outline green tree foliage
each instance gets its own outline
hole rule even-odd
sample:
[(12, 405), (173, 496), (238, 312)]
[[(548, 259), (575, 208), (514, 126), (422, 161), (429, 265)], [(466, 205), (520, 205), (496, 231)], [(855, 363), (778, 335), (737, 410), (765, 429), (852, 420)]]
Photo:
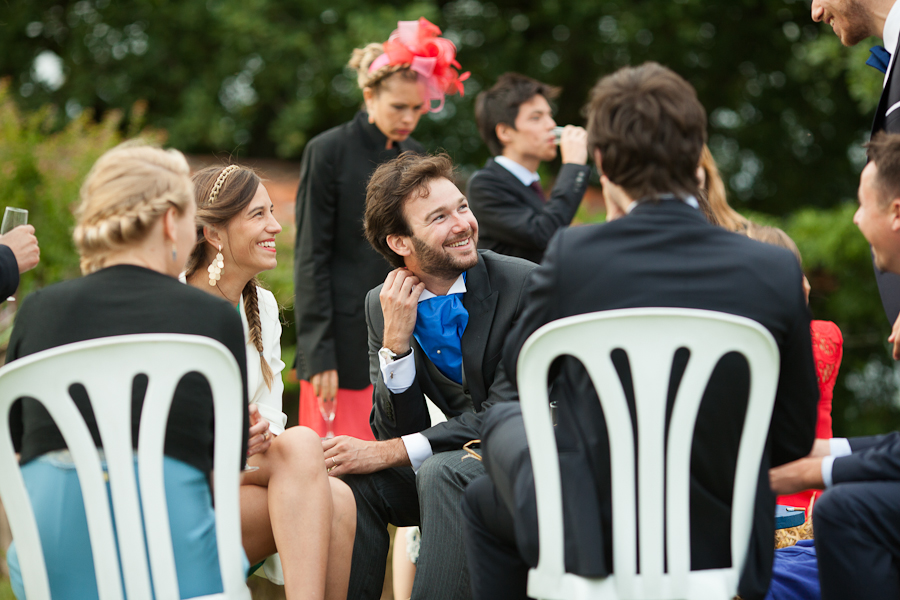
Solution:
[[(100, 155), (123, 140), (121, 128), (123, 114), (119, 111), (112, 111), (103, 116), (98, 124), (88, 111), (58, 127), (58, 113), (50, 105), (34, 112), (21, 112), (10, 97), (8, 81), (0, 81), (0, 192), (1, 206), (15, 206), (29, 210), (29, 223), (34, 225), (41, 249), (41, 259), (38, 266), (22, 276), (19, 289), (20, 299), (32, 290), (60, 280), (79, 276), (78, 256), (73, 246), (74, 210), (77, 205), (80, 186), (91, 167)], [(128, 133), (133, 136), (139, 133), (135, 128), (141, 121), (142, 104), (137, 104), (131, 112), (130, 123), (134, 126)], [(145, 131), (140, 135), (150, 142), (161, 142), (164, 138), (159, 132)]]

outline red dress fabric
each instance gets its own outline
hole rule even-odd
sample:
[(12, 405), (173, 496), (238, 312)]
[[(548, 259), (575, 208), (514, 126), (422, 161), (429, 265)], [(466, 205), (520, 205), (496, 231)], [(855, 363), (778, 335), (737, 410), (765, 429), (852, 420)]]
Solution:
[[(820, 396), (818, 404), (818, 413), (816, 429), (816, 438), (829, 439), (833, 437), (832, 428), (832, 407), (833, 391), (842, 358), (842, 347), (843, 341), (841, 332), (835, 323), (829, 321), (813, 320), (811, 324), (811, 333), (813, 352), (817, 373)], [(777, 498), (777, 503), (782, 505), (807, 508), (813, 496), (817, 494), (819, 490), (809, 490)]]
[[(373, 385), (361, 390), (356, 390), (339, 388), (336, 397), (336, 407), (333, 428), (335, 435), (346, 435), (365, 440), (374, 441), (374, 437), (369, 421), (369, 417), (372, 409)], [(308, 427), (315, 431), (323, 438), (326, 434), (326, 426), (319, 410), (318, 403), (311, 384), (307, 381), (301, 379), (300, 384), (299, 413), (298, 420), (300, 425)]]

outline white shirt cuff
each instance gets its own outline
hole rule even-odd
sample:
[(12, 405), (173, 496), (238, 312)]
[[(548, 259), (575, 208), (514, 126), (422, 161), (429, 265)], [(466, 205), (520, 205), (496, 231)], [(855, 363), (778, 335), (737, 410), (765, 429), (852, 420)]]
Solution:
[(833, 486), (833, 478), (832, 473), (835, 456), (827, 456), (823, 458), (821, 465), (821, 473), (825, 489), (829, 488)]
[(416, 369), (413, 350), (408, 356), (391, 361), (387, 361), (379, 352), (379, 360), (382, 376), (386, 386), (391, 393), (398, 394), (404, 392), (412, 386), (416, 376)]
[(417, 472), (424, 462), (433, 455), (433, 451), (429, 441), (423, 434), (419, 433), (406, 435), (401, 437), (404, 444), (414, 472)]
[(829, 440), (830, 450), (830, 455), (833, 457), (847, 456), (853, 453), (848, 440), (845, 438), (833, 438)]

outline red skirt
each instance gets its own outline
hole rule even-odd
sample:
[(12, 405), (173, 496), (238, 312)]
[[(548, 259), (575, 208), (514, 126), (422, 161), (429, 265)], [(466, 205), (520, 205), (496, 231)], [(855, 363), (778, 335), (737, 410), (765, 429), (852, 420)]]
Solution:
[[(361, 390), (338, 389), (336, 400), (335, 418), (333, 424), (334, 435), (346, 435), (365, 440), (375, 441), (370, 425), (369, 420), (372, 407), (373, 385)], [(303, 379), (300, 383), (299, 412), (298, 420), (300, 425), (308, 427), (315, 431), (323, 438), (326, 434), (326, 426), (318, 406), (318, 402), (313, 392), (313, 386)]]

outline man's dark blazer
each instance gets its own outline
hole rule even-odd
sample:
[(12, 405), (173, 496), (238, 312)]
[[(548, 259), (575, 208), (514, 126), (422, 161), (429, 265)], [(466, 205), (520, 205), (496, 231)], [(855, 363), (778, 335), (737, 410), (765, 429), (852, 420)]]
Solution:
[(468, 183), (467, 197), (473, 212), (479, 224), (479, 247), (507, 255), (520, 257), (539, 264), (549, 241), (559, 228), (570, 224), (587, 188), (590, 167), (582, 165), (563, 164), (549, 198), (545, 203), (534, 190), (524, 184), (512, 173), (493, 159), (488, 160), (484, 168), (473, 174)]
[(4, 301), (9, 296), (15, 293), (19, 283), (19, 273), (17, 260), (12, 250), (7, 246), (0, 244), (0, 302)]
[[(897, 69), (897, 59), (894, 59), (877, 108), (874, 119), (871, 132), (872, 136), (881, 131), (885, 131), (889, 133), (900, 133), (900, 76), (895, 76)], [(900, 275), (881, 271), (873, 262), (876, 279), (884, 308), (889, 321), (893, 325), (900, 313)], [(900, 49), (900, 43), (894, 51), (894, 56), (900, 58), (897, 54)]]
[[(434, 453), (461, 448), (464, 443), (478, 438), (481, 413), (496, 402), (517, 399), (515, 387), (507, 377), (500, 362), (503, 345), (511, 328), (521, 313), (526, 278), (536, 265), (527, 261), (480, 250), (478, 263), (467, 271), (463, 304), (470, 317), (461, 341), (461, 347), (466, 389), (472, 400), (475, 413), (461, 413), (451, 408), (440, 388), (432, 381), (425, 364), (428, 360), (415, 338), (411, 338), (416, 364), (416, 377), (412, 387), (398, 395), (390, 392), (384, 383), (377, 353), (383, 345), (384, 320), (379, 298), (381, 285), (370, 291), (366, 299), (370, 377), (375, 388), (371, 418), (371, 426), (376, 438), (382, 440), (422, 431), (428, 440)], [(447, 416), (448, 420), (432, 427), (425, 401), (425, 395)]]
[(376, 167), (408, 150), (423, 153), (423, 147), (411, 137), (390, 149), (384, 149), (387, 139), (375, 125), (369, 123), (367, 114), (361, 110), (353, 120), (318, 135), (309, 142), (303, 152), (295, 211), (297, 229), (294, 266), (295, 310), (297, 325), (297, 376), (303, 380), (322, 371), (337, 369), (340, 388), (361, 389), (368, 386), (364, 302), (366, 293), (384, 280), (391, 266), (364, 238), (363, 227), (367, 182)]
[[(543, 264), (531, 274), (525, 308), (504, 349), (504, 365), (514, 381), (517, 356), (526, 339), (539, 327), (555, 319), (601, 310), (659, 306), (713, 310), (748, 317), (768, 328), (781, 352), (781, 369), (772, 424), (761, 467), (750, 553), (740, 588), (743, 599), (764, 597), (772, 569), (775, 498), (768, 486), (768, 468), (808, 455), (814, 439), (818, 391), (809, 330), (810, 318), (801, 287), (802, 274), (795, 258), (786, 250), (757, 242), (709, 224), (700, 212), (676, 200), (639, 204), (629, 215), (606, 224), (563, 230), (550, 244)], [(606, 576), (612, 567), (610, 479), (607, 435), (597, 395), (580, 363), (563, 357), (554, 366), (551, 397), (558, 402), (557, 438), (562, 469), (567, 571), (583, 575)], [(691, 459), (691, 565), (696, 569), (730, 566), (730, 510), (735, 463), (749, 386), (745, 360), (728, 354), (716, 368), (705, 393), (696, 426)], [(514, 518), (517, 546), (526, 561), (536, 565), (538, 543), (532, 473), (524, 434), (518, 403), (494, 406), (484, 417), (482, 434), (485, 468)], [(614, 356), (629, 403), (633, 403), (626, 359)], [(672, 365), (672, 381), (677, 381), (685, 366), (685, 354), (679, 354)], [(673, 384), (668, 398), (671, 407), (677, 384)]]
[(835, 458), (832, 469), (833, 484), (849, 482), (874, 481), (900, 481), (900, 432), (893, 432), (888, 434), (873, 436), (848, 438), (853, 454)]

